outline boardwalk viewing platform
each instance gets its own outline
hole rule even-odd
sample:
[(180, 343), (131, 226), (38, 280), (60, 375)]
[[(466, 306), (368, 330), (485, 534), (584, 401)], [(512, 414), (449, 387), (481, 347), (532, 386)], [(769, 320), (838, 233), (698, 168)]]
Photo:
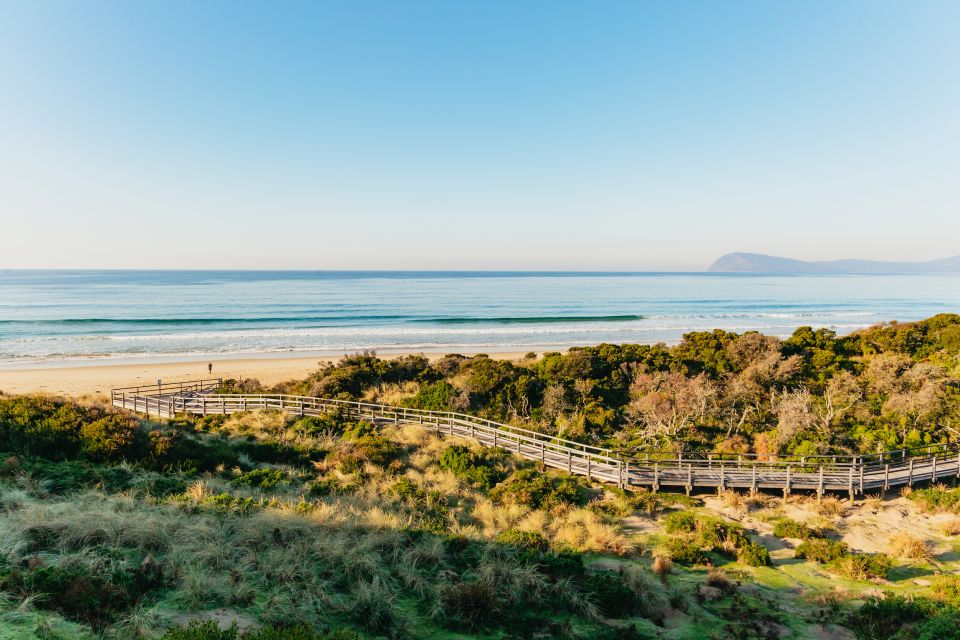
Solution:
[(767, 490), (797, 491), (846, 492), (853, 496), (924, 482), (938, 482), (960, 477), (960, 445), (952, 443), (859, 456), (762, 456), (721, 453), (639, 453), (592, 446), (460, 413), (423, 410), (371, 403), (278, 394), (216, 394), (223, 381), (219, 378), (198, 381), (118, 388), (110, 392), (113, 406), (160, 418), (171, 418), (178, 414), (221, 415), (258, 410), (278, 410), (302, 417), (338, 412), (347, 417), (380, 423), (413, 424), (444, 434), (471, 440), (485, 446), (499, 447), (549, 467), (628, 489), (640, 487), (691, 491), (700, 488)]

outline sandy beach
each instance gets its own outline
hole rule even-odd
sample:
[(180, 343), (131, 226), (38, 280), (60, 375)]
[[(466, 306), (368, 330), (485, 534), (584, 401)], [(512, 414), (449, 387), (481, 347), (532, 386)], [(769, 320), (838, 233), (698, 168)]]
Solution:
[[(336, 362), (343, 356), (309, 356), (305, 357), (286, 357), (221, 359), (171, 362), (167, 361), (139, 364), (124, 363), (89, 365), (78, 365), (16, 369), (0, 369), (0, 392), (7, 394), (41, 393), (74, 397), (92, 396), (97, 397), (109, 397), (110, 388), (154, 383), (159, 379), (165, 382), (173, 382), (210, 377), (207, 370), (208, 362), (214, 364), (212, 377), (229, 378), (255, 378), (267, 386), (288, 380), (304, 378), (324, 362)], [(492, 358), (507, 359), (520, 359), (525, 352), (489, 353)], [(430, 360), (442, 357), (441, 353), (424, 353)], [(384, 358), (398, 357), (405, 354), (380, 354)]]

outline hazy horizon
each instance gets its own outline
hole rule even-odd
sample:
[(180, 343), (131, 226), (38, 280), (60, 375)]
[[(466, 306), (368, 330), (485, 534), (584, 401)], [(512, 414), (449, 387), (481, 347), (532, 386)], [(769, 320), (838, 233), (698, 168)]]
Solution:
[(960, 148), (960, 4), (949, 2), (700, 3), (682, 6), (632, 2), (578, 3), (291, 3), (282, 12), (259, 4), (209, 3), (15, 2), (0, 6), (0, 268), (593, 271), (700, 271), (728, 252), (753, 252), (805, 260), (929, 260), (958, 254), (960, 186), (955, 170)]

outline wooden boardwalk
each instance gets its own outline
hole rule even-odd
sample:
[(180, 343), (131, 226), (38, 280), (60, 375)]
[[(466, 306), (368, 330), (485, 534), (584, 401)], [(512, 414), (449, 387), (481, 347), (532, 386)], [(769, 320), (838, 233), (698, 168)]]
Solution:
[(924, 482), (946, 481), (960, 476), (960, 446), (952, 443), (862, 456), (763, 457), (720, 453), (637, 453), (596, 447), (464, 414), (414, 409), (361, 402), (276, 394), (215, 394), (221, 379), (113, 389), (110, 400), (114, 406), (161, 418), (171, 418), (179, 413), (198, 415), (221, 415), (258, 410), (278, 410), (302, 417), (337, 412), (350, 418), (399, 424), (414, 424), (447, 435), (468, 439), (486, 446), (498, 447), (551, 467), (627, 489), (641, 487), (692, 491), (699, 488), (770, 490), (794, 491), (845, 492), (853, 496)]

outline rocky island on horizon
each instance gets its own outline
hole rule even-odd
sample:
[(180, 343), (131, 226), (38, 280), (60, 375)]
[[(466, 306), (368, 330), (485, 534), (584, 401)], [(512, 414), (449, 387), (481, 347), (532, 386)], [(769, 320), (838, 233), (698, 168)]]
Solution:
[(707, 271), (714, 272), (821, 274), (830, 273), (844, 274), (885, 273), (889, 274), (912, 273), (960, 272), (960, 255), (928, 261), (877, 261), (853, 259), (826, 261), (807, 261), (755, 253), (735, 252), (723, 255), (711, 264)]

